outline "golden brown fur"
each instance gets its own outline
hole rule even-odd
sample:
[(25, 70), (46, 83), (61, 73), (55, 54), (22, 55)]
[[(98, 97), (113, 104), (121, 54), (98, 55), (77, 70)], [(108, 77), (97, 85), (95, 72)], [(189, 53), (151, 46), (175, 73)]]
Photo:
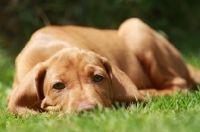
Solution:
[[(34, 33), (29, 42), (18, 56), (16, 60), (16, 74), (12, 91), (9, 97), (8, 108), (9, 112), (15, 112), (22, 114), (28, 111), (36, 112), (37, 111), (60, 111), (68, 113), (74, 111), (81, 112), (85, 110), (89, 111), (94, 108), (99, 104), (105, 107), (109, 107), (115, 102), (126, 102), (126, 103), (146, 100), (141, 94), (148, 92), (153, 95), (172, 94), (178, 90), (194, 89), (194, 81), (200, 85), (200, 72), (192, 67), (186, 65), (178, 51), (164, 38), (138, 19), (132, 18), (122, 23), (118, 30), (100, 30), (98, 29), (73, 26), (51, 26), (43, 28)], [(61, 86), (61, 90), (56, 88)]]

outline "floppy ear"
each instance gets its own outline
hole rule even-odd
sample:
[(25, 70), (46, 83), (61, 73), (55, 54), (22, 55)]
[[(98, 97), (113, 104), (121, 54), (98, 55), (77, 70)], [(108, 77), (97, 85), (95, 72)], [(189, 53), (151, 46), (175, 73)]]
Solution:
[(133, 83), (129, 77), (128, 78), (127, 74), (122, 71), (116, 66), (113, 64), (109, 63), (107, 59), (102, 57), (103, 62), (106, 69), (111, 78), (113, 97), (113, 102), (121, 102), (128, 103), (140, 101), (145, 101), (146, 103), (146, 98), (142, 96), (139, 92), (137, 88)]
[(8, 108), (9, 112), (14, 113), (21, 114), (25, 114), (26, 112), (37, 113), (36, 111), (40, 110), (41, 99), (44, 98), (43, 89), (42, 87), (45, 74), (46, 70), (42, 63), (38, 63), (30, 72), (28, 72), (18, 85), (13, 88), (13, 90), (9, 96)]

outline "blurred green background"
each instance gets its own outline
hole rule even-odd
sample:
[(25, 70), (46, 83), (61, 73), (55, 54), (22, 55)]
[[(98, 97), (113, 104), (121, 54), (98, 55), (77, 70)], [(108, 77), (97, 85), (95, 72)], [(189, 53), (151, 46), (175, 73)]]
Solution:
[(19, 52), (26, 43), (34, 31), (44, 26), (49, 25), (67, 25), (71, 24), (75, 25), (88, 26), (99, 28), (106, 28), (117, 29), (120, 24), (126, 19), (132, 17), (137, 17), (141, 19), (148, 24), (153, 28), (163, 34), (180, 50), (185, 53), (192, 50), (194, 52), (199, 56), (200, 48), (199, 39), (200, 41), (200, 1), (196, 0), (124, 0), (103, 0), (99, 1), (91, 0), (0, 0), (0, 46), (1, 50), (0, 52), (4, 52), (12, 58), (14, 58)]
[(115, 29), (126, 19), (132, 17), (137, 17), (149, 24), (152, 28), (165, 34), (170, 41), (177, 47), (184, 52), (187, 52), (187, 48), (194, 50), (195, 52), (199, 52), (200, 46), (199, 42), (200, 38), (200, 1), (196, 0), (125, 0), (103, 0), (99, 1), (91, 0), (0, 0), (0, 43), (1, 48), (8, 50), (10, 55), (14, 56), (18, 53), (28, 40), (33, 32), (39, 28), (48, 25), (67, 25), (69, 24), (85, 26), (90, 26), (100, 28), (110, 28)]

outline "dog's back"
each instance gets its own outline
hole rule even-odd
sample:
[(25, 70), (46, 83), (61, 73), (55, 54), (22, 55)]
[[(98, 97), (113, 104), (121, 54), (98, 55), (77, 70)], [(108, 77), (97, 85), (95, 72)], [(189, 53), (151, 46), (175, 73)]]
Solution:
[[(16, 60), (16, 70), (15, 83), (18, 83), (37, 63), (45, 61), (56, 53), (64, 48), (68, 48), (75, 47), (86, 50), (94, 52), (101, 55), (101, 56), (105, 57), (110, 61), (117, 66), (129, 76), (136, 85), (141, 85), (139, 80), (145, 80), (144, 83), (148, 86), (152, 86), (152, 84), (143, 70), (142, 67), (134, 55), (128, 48), (128, 47), (124, 41), (118, 34), (117, 30), (100, 30), (92, 28), (79, 27), (75, 26), (48, 26), (50, 27), (45, 27), (39, 30), (34, 33), (30, 40), (22, 51), (18, 56)], [(137, 71), (138, 75), (136, 77), (135, 74)], [(134, 64), (135, 66), (131, 65), (130, 64)]]

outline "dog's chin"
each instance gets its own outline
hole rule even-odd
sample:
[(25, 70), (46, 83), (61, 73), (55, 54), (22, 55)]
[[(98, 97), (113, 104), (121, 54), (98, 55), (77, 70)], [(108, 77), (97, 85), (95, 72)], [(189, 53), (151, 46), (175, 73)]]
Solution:
[(106, 104), (105, 104), (102, 102), (87, 102), (83, 101), (83, 102), (78, 103), (78, 105), (70, 106), (66, 104), (58, 105), (52, 106), (54, 105), (49, 105), (42, 109), (47, 112), (48, 112), (52, 113), (50, 112), (56, 113), (60, 116), (64, 115), (65, 114), (77, 114), (88, 113), (96, 111), (104, 111), (105, 108), (111, 108), (112, 106), (111, 102)]

